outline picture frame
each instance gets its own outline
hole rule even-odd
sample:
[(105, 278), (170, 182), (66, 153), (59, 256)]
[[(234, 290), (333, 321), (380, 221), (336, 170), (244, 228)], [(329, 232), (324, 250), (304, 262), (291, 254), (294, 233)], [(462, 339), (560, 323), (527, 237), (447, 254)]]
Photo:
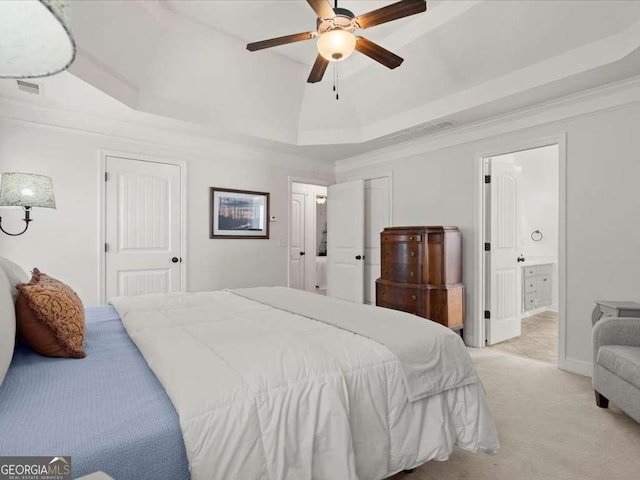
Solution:
[(270, 194), (266, 192), (210, 187), (210, 239), (269, 239), (269, 204)]

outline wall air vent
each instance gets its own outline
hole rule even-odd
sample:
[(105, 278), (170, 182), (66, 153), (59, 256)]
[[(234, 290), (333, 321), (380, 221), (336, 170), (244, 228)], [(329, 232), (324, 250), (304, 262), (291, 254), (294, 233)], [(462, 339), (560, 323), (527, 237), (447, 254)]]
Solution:
[(390, 136), (390, 138), (395, 138), (405, 136), (425, 136), (436, 133), (456, 125), (455, 123), (448, 121), (437, 122), (439, 123), (425, 124), (421, 125), (402, 131)]
[(26, 81), (22, 80), (17, 80), (17, 85), (19, 90), (30, 94), (41, 95), (42, 93), (42, 86), (39, 84)]

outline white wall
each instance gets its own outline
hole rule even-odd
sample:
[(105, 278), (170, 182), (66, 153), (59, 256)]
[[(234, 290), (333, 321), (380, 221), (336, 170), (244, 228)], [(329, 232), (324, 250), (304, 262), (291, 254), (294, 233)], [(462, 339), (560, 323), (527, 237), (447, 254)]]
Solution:
[[(99, 150), (104, 149), (187, 161), (188, 240), (188, 290), (195, 291), (258, 285), (287, 285), (287, 248), (277, 246), (277, 239), (288, 239), (288, 176), (333, 180), (333, 173), (298, 158), (300, 167), (285, 166), (282, 159), (285, 155), (223, 142), (210, 142), (211, 148), (206, 152), (169, 147), (110, 136), (2, 119), (0, 123), (0, 171), (23, 171), (48, 175), (53, 178), (58, 210), (35, 209), (32, 216), (34, 220), (26, 234), (15, 238), (0, 234), (0, 255), (11, 258), (27, 270), (36, 267), (66, 282), (76, 290), (86, 305), (94, 305), (99, 303), (98, 277), (100, 202)], [(270, 224), (270, 240), (209, 240), (209, 186), (226, 187), (270, 192), (271, 215), (277, 215), (277, 222)], [(21, 228), (22, 210), (0, 209), (3, 227), (14, 230)]]
[[(533, 260), (541, 258), (557, 260), (558, 229), (559, 175), (558, 148), (557, 144), (545, 147), (513, 153), (514, 165), (521, 168), (521, 173), (518, 192), (519, 198), (520, 219), (519, 230), (519, 247), (522, 254), (529, 260)], [(536, 230), (542, 231), (543, 237), (540, 241), (534, 241), (530, 235)]]
[[(519, 251), (529, 261), (539, 261), (553, 264), (552, 279), (552, 303), (556, 308), (558, 304), (558, 279), (559, 199), (559, 148), (557, 144), (544, 147), (513, 153), (514, 165), (520, 168), (518, 198), (520, 219), (519, 228)], [(542, 233), (542, 239), (538, 241), (532, 240), (532, 233), (537, 230)]]
[(395, 225), (458, 225), (463, 233), (464, 280), (466, 287), (467, 327), (473, 326), (468, 321), (476, 312), (476, 295), (474, 250), (479, 234), (475, 227), (475, 213), (477, 209), (476, 163), (479, 154), (513, 151), (515, 146), (542, 138), (566, 133), (567, 149), (567, 310), (566, 366), (576, 371), (588, 372), (591, 364), (591, 328), (590, 315), (595, 299), (639, 300), (640, 296), (638, 273), (640, 269), (640, 222), (636, 221), (640, 207), (640, 197), (637, 186), (640, 173), (638, 126), (640, 122), (640, 106), (636, 104), (547, 124), (491, 138), (469, 142), (435, 151), (424, 151), (404, 156), (395, 152), (402, 151), (403, 146), (383, 152), (390, 161), (348, 170), (343, 164), (338, 172), (338, 181), (372, 177), (393, 170), (393, 217)]

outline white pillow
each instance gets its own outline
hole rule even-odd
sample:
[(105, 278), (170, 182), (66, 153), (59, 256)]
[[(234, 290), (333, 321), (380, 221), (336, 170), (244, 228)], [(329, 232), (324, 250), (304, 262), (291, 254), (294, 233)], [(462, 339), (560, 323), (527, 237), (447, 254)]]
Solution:
[(1, 385), (12, 359), (15, 345), (16, 328), (15, 309), (11, 294), (11, 286), (4, 270), (0, 268), (0, 385)]
[(29, 281), (30, 277), (21, 267), (14, 262), (4, 257), (0, 257), (0, 267), (5, 273), (10, 285), (14, 304), (18, 296), (18, 292), (16, 285), (20, 283), (25, 283)]

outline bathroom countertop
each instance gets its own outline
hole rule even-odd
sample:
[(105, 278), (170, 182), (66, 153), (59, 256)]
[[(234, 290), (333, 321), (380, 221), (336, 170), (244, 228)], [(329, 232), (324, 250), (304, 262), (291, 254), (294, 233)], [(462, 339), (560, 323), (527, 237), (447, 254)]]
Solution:
[(534, 258), (528, 259), (520, 264), (524, 267), (531, 266), (547, 264), (551, 264), (555, 263), (555, 260), (551, 257), (537, 257), (539, 258)]

